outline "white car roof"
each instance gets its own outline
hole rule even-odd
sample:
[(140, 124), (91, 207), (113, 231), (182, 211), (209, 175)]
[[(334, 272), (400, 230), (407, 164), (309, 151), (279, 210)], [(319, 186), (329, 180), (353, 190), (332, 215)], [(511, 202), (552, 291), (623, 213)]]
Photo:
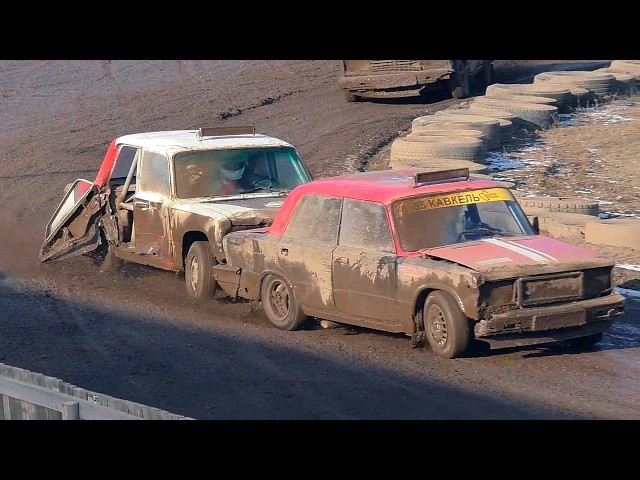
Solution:
[(124, 144), (143, 148), (147, 150), (171, 156), (176, 153), (187, 150), (204, 150), (217, 149), (224, 150), (244, 148), (293, 147), (291, 144), (277, 138), (261, 134), (254, 134), (206, 136), (199, 137), (199, 130), (174, 130), (166, 131), (148, 132), (119, 136), (116, 142), (119, 146)]

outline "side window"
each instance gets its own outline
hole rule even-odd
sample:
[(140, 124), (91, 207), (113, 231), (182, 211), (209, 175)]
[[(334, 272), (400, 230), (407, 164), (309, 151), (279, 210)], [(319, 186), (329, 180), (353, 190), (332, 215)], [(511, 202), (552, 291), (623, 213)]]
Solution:
[(344, 202), (339, 244), (343, 246), (366, 248), (390, 252), (394, 252), (394, 248), (388, 221), (384, 205), (379, 203), (345, 199)]
[(164, 155), (152, 152), (143, 152), (140, 160), (139, 171), (140, 178), (137, 183), (137, 190), (140, 191), (163, 194), (168, 196), (170, 192), (170, 184), (169, 163), (167, 157)]
[(120, 179), (125, 179), (127, 176), (131, 167), (134, 158), (138, 150), (137, 148), (125, 145), (123, 145), (120, 149), (115, 163), (111, 177), (113, 179), (122, 178)]
[(337, 241), (341, 204), (342, 202), (340, 198), (312, 195), (307, 195), (300, 199), (284, 232), (285, 236), (308, 240), (312, 240), (335, 245)]

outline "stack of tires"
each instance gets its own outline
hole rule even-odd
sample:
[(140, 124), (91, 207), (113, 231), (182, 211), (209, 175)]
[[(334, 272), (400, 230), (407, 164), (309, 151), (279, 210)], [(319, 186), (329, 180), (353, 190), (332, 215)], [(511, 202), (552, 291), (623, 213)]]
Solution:
[(554, 105), (562, 112), (569, 111), (574, 102), (574, 98), (569, 88), (558, 85), (541, 83), (537, 84), (532, 83), (528, 84), (500, 84), (496, 83), (487, 87), (485, 97), (494, 98), (508, 99), (506, 98), (519, 99), (522, 101), (533, 101), (537, 103), (542, 103)]
[(525, 129), (529, 131), (549, 129), (556, 126), (559, 120), (559, 110), (555, 99), (547, 97), (520, 95), (510, 95), (512, 96), (492, 97), (483, 96), (477, 98), (471, 103), (469, 108), (480, 114), (488, 111), (493, 112), (506, 112), (515, 115), (518, 119), (517, 123), (520, 130)]
[[(544, 72), (535, 76), (532, 84), (491, 84), (486, 88), (485, 95), (476, 97), (466, 108), (456, 107), (415, 118), (412, 122), (410, 134), (392, 141), (390, 152), (390, 165), (393, 169), (415, 167), (430, 169), (468, 167), (472, 173), (486, 173), (487, 151), (498, 149), (516, 139), (521, 131), (545, 130), (557, 126), (560, 113), (570, 111), (580, 106), (594, 106), (599, 102), (611, 100), (621, 93), (631, 93), (637, 90), (637, 79), (640, 74), (640, 61), (613, 61), (609, 68), (598, 71), (564, 71)], [(556, 205), (566, 205), (562, 214), (581, 215), (576, 221), (581, 224), (584, 220), (584, 215), (594, 216), (594, 206), (589, 203), (589, 213), (585, 214), (584, 202), (579, 199), (556, 200)]]
[(472, 172), (481, 172), (485, 170), (486, 147), (483, 139), (465, 133), (449, 136), (435, 132), (431, 134), (412, 134), (395, 139), (391, 145), (390, 154), (390, 168), (399, 169), (411, 167), (422, 168), (430, 170), (467, 167)]
[(515, 195), (523, 210), (532, 222), (537, 221), (541, 233), (556, 237), (572, 240), (584, 241), (588, 243), (637, 249), (640, 236), (640, 218), (621, 218), (599, 219), (599, 204), (595, 201), (590, 201), (583, 198), (539, 196), (521, 196), (514, 190)]
[(440, 111), (434, 113), (436, 116), (449, 115), (454, 115), (461, 116), (463, 120), (466, 117), (473, 116), (485, 119), (493, 119), (498, 120), (500, 128), (500, 145), (503, 145), (512, 142), (518, 133), (519, 129), (519, 118), (515, 115), (505, 111), (474, 111), (467, 107), (461, 108), (455, 107)]
[(390, 155), (390, 166), (394, 169), (410, 167), (417, 167), (430, 169), (467, 167), (471, 172), (478, 173), (484, 171), (488, 150), (500, 148), (501, 142), (501, 123), (500, 119), (476, 115), (463, 115), (449, 114), (445, 111), (436, 115), (426, 115), (415, 118), (412, 122), (411, 132), (404, 137), (398, 138), (391, 144)]
[[(618, 91), (618, 82), (615, 76), (610, 73), (587, 71), (555, 71), (551, 72), (543, 72), (535, 75), (533, 84), (540, 84), (562, 86), (569, 88), (576, 95), (577, 105), (585, 107), (595, 103), (600, 103), (612, 100), (616, 95)], [(587, 93), (583, 92), (587, 89)]]
[(594, 72), (609, 73), (616, 77), (617, 84), (617, 94), (623, 96), (637, 95), (640, 90), (639, 81), (640, 83), (640, 60), (613, 60), (609, 67), (596, 70)]

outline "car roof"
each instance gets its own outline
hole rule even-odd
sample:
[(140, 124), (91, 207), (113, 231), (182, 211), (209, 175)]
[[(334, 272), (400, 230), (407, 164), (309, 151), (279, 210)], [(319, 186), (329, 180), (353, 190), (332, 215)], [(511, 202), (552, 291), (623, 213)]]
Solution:
[(321, 178), (299, 185), (292, 190), (277, 213), (272, 224), (269, 228), (269, 232), (276, 235), (282, 235), (299, 199), (304, 195), (311, 194), (379, 202), (388, 205), (400, 199), (428, 194), (469, 191), (477, 189), (504, 188), (502, 184), (496, 181), (469, 176), (469, 168), (463, 168), (444, 170), (430, 170), (415, 168), (374, 171)]
[(179, 130), (157, 131), (123, 135), (116, 139), (116, 145), (124, 144), (142, 148), (146, 150), (170, 156), (178, 152), (188, 150), (202, 150), (219, 149), (224, 150), (244, 148), (289, 147), (293, 147), (291, 144), (277, 138), (261, 134), (239, 134), (200, 136), (200, 130)]
[(469, 176), (467, 168), (447, 170), (447, 172), (460, 172), (467, 169), (466, 175), (453, 178), (421, 182), (416, 183), (416, 175), (426, 174), (423, 179), (428, 179), (430, 175), (436, 175), (444, 170), (429, 170), (414, 168), (409, 169), (387, 170), (357, 173), (318, 179), (296, 187), (291, 193), (300, 196), (311, 193), (380, 202), (385, 204), (389, 204), (399, 199), (411, 196), (433, 193), (443, 193), (476, 189), (503, 187), (500, 183), (493, 180)]

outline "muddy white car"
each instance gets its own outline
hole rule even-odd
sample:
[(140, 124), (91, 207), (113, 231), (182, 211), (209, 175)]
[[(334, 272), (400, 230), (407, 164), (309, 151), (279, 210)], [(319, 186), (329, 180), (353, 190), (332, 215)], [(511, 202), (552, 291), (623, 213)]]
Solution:
[(211, 298), (215, 290), (211, 269), (214, 264), (226, 262), (221, 240), (229, 232), (269, 225), (291, 189), (313, 179), (293, 145), (280, 139), (256, 133), (254, 127), (228, 127), (139, 133), (121, 136), (111, 142), (94, 181), (79, 179), (66, 187), (64, 197), (45, 228), (45, 239), (39, 254), (41, 262), (57, 261), (72, 256), (97, 252), (123, 260), (184, 274), (189, 295), (200, 300)]
[(265, 314), (274, 326), (285, 331), (299, 329), (309, 317), (410, 336), (414, 346), (424, 345), (425, 338), (434, 353), (449, 359), (469, 354), (472, 345), (482, 343), (492, 349), (567, 340), (584, 349), (599, 342), (616, 317), (624, 312), (624, 297), (613, 290), (612, 277), (613, 261), (589, 249), (577, 247), (539, 234), (509, 190), (495, 181), (470, 176), (467, 168), (440, 171), (387, 170), (324, 178), (301, 185), (291, 192), (270, 227), (229, 233), (223, 240), (227, 263), (214, 266), (214, 277), (227, 295), (261, 301)]

